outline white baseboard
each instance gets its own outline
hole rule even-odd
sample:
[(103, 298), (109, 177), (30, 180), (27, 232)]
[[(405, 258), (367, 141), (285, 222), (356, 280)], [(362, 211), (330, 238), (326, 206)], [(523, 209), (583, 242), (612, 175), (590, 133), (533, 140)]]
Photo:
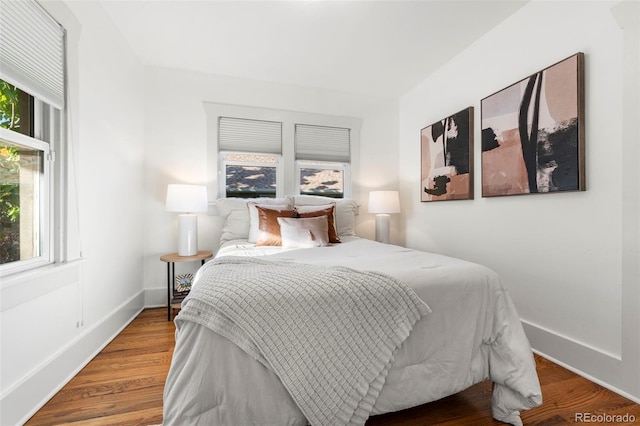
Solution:
[(166, 286), (161, 288), (144, 289), (144, 308), (161, 307), (167, 307), (167, 290)]
[(635, 402), (640, 403), (640, 397), (631, 394), (622, 388), (621, 384), (624, 374), (622, 362), (620, 357), (570, 339), (522, 320), (525, 332), (535, 353), (577, 374)]
[(630, 394), (599, 379), (573, 367), (565, 363), (535, 349), (533, 349), (533, 352), (550, 361), (570, 371), (604, 387), (636, 403), (640, 404), (640, 398)]
[(22, 425), (32, 416), (85, 366), (116, 336), (141, 312), (144, 306), (144, 293), (141, 291), (125, 302), (73, 341), (63, 349), (54, 355), (38, 369), (4, 395), (0, 401), (0, 425)]

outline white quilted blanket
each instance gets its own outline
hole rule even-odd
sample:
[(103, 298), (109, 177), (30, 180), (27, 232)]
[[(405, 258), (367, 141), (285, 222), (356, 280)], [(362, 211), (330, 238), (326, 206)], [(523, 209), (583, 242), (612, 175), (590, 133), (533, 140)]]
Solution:
[(238, 257), (223, 257), (207, 263), (200, 271), (199, 277), (176, 320), (197, 322), (228, 338), (276, 373), (311, 425), (364, 425), (382, 387), (396, 351), (408, 336), (414, 324), (431, 309), (403, 282), (379, 272), (364, 272), (342, 267), (333, 267)]

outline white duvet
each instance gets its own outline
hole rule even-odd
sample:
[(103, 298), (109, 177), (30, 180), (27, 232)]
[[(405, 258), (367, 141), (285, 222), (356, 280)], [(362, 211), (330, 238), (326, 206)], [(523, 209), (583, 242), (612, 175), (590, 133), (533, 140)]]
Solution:
[[(519, 410), (531, 408), (541, 404), (542, 397), (531, 350), (512, 302), (495, 273), (483, 266), (448, 257), (357, 238), (345, 238), (342, 244), (320, 248), (287, 250), (275, 247), (255, 247), (242, 241), (230, 241), (223, 246), (217, 256), (233, 255), (264, 256), (269, 258), (321, 265), (340, 265), (362, 270), (386, 273), (407, 283), (431, 308), (432, 312), (417, 323), (409, 337), (397, 352), (383, 387), (375, 403), (372, 414), (396, 411), (433, 401), (460, 391), (478, 382), (489, 379), (493, 381), (492, 410), (495, 419), (520, 426)], [(285, 389), (277, 376), (234, 344), (206, 328), (191, 322), (177, 322), (176, 345), (165, 389), (164, 400), (164, 425), (306, 425), (307, 421)]]

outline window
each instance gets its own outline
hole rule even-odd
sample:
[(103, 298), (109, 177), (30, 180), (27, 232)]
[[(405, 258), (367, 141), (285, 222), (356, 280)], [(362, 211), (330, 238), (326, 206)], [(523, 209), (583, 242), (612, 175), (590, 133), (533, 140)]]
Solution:
[(221, 153), (222, 168), (224, 175), (223, 182), (225, 197), (252, 198), (265, 197), (276, 198), (279, 167), (279, 156), (270, 155), (239, 153)]
[(295, 131), (296, 172), (298, 193), (308, 195), (319, 195), (337, 198), (345, 198), (346, 183), (350, 181), (350, 129), (333, 127), (301, 124), (295, 124)]
[(52, 165), (55, 149), (61, 143), (62, 119), (65, 99), (64, 68), (65, 31), (35, 0), (25, 0), (18, 2), (3, 2), (0, 17), (0, 110), (0, 275), (5, 275), (53, 262), (54, 206), (53, 177), (61, 174), (59, 167), (54, 173)]
[(348, 172), (348, 163), (339, 164), (298, 161), (296, 164), (296, 175), (298, 178), (299, 193), (303, 195), (317, 195), (335, 198), (345, 198), (345, 182), (349, 181)]
[(274, 198), (278, 192), (278, 184), (281, 180), (280, 176), (280, 162), (282, 146), (282, 123), (270, 121), (227, 117), (219, 117), (218, 132), (220, 159), (220, 193), (224, 193), (226, 197), (238, 197), (245, 198), (268, 197)]
[(35, 113), (33, 97), (0, 79), (0, 242), (0, 269), (9, 269), (23, 268), (49, 262), (49, 196), (50, 169), (49, 165), (50, 149), (47, 142), (34, 138), (34, 123), (41, 120), (40, 113)]
[(280, 197), (299, 194), (316, 195), (338, 198), (351, 197), (351, 171), (358, 159), (357, 155), (361, 120), (356, 118), (341, 117), (291, 111), (212, 103), (204, 103), (208, 119), (208, 150), (219, 155), (209, 157), (208, 170), (216, 177), (218, 197)]

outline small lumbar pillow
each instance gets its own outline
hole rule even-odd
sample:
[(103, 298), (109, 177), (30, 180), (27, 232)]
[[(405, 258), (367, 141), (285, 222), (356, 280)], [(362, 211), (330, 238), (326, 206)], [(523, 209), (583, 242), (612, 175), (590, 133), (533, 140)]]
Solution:
[(322, 216), (297, 219), (291, 218), (278, 217), (277, 220), (280, 226), (281, 240), (283, 248), (306, 248), (327, 246), (329, 242), (328, 223), (327, 216)]

